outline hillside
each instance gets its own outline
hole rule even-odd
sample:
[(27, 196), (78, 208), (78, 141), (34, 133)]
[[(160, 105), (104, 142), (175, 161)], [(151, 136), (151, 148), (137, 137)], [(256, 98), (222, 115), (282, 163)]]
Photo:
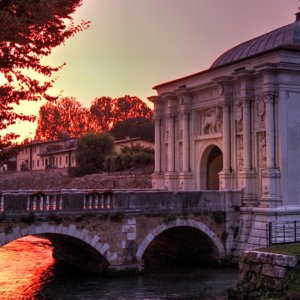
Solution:
[(6, 173), (0, 174), (0, 190), (39, 190), (72, 189), (136, 189), (151, 188), (151, 171), (145, 172), (140, 170), (132, 172), (104, 173), (88, 175), (81, 177), (70, 177), (63, 172), (58, 170), (51, 170), (49, 171), (19, 172), (11, 173)]

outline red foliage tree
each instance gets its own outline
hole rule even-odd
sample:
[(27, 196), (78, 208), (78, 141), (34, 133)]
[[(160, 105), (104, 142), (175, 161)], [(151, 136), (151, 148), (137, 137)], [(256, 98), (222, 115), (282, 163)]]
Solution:
[(90, 116), (91, 122), (93, 129), (94, 132), (105, 132), (109, 131), (112, 120), (114, 112), (113, 111), (113, 99), (109, 97), (105, 97), (95, 98), (90, 108)]
[(47, 103), (40, 108), (37, 129), (35, 135), (35, 139), (40, 140), (55, 140), (63, 138), (74, 137), (79, 137), (83, 134), (91, 130), (89, 119), (89, 110), (83, 107), (80, 102), (76, 100), (77, 99), (72, 97), (70, 98), (64, 98), (54, 103)]
[[(56, 98), (47, 94), (47, 90), (51, 87), (54, 81), (50, 78), (53, 73), (59, 70), (63, 66), (53, 67), (41, 63), (41, 59), (51, 53), (52, 49), (62, 44), (69, 38), (78, 32), (88, 28), (89, 22), (82, 22), (76, 26), (71, 16), (81, 4), (83, 0), (0, 0), (0, 73), (6, 81), (0, 88), (0, 130), (6, 129), (10, 125), (16, 123), (17, 120), (27, 120), (32, 121), (34, 117), (20, 113), (16, 113), (13, 108), (13, 105), (19, 105), (21, 101), (37, 101), (43, 98), (49, 100), (53, 100)], [(30, 76), (28, 70), (44, 75), (47, 80), (41, 82)], [(0, 143), (11, 139), (15, 136), (11, 134), (7, 136), (0, 135)]]
[(124, 97), (113, 99), (109, 97), (104, 97), (96, 98), (91, 105), (90, 109), (85, 108), (74, 98), (64, 98), (58, 102), (48, 103), (41, 107), (39, 114), (38, 125), (35, 136), (35, 139), (43, 140), (56, 139), (64, 137), (78, 137), (88, 132), (100, 133), (101, 132), (107, 132), (119, 122), (133, 118), (143, 118), (148, 120), (152, 120), (152, 111), (143, 101), (136, 97), (128, 96), (124, 96)]
[(126, 96), (113, 99), (108, 97), (96, 98), (93, 102), (90, 109), (91, 117), (92, 122), (94, 130), (107, 131), (114, 126), (118, 122), (133, 118), (139, 117), (143, 117), (151, 120), (153, 116), (153, 112), (142, 100), (135, 96), (124, 95)]

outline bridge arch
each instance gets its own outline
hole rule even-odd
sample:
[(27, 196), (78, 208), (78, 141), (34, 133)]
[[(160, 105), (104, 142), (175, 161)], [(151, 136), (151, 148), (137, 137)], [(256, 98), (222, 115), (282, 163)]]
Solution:
[(143, 264), (143, 257), (148, 247), (153, 240), (161, 234), (166, 231), (170, 229), (181, 227), (188, 227), (196, 229), (200, 231), (206, 235), (212, 241), (218, 252), (218, 258), (220, 259), (224, 258), (225, 254), (225, 250), (223, 245), (221, 241), (215, 233), (206, 225), (202, 223), (193, 220), (177, 219), (166, 224), (162, 224), (157, 227), (150, 232), (145, 238), (139, 246), (136, 255), (137, 261), (140, 266), (144, 265)]
[(219, 190), (219, 178), (218, 174), (223, 168), (223, 154), (219, 145), (213, 144), (209, 144), (203, 151), (201, 155), (200, 162), (200, 189), (207, 190)]
[[(86, 229), (79, 229), (73, 224), (66, 226), (55, 224), (44, 223), (37, 225), (31, 225), (25, 228), (17, 226), (12, 228), (9, 232), (4, 232), (0, 233), (0, 247), (20, 238), (31, 235), (44, 237), (50, 240), (54, 245), (54, 251), (60, 249), (55, 249), (55, 247), (60, 247), (62, 249), (69, 244), (66, 250), (74, 249), (74, 248), (69, 245), (75, 245), (79, 247), (83, 247), (86, 252), (94, 255), (95, 261), (99, 262), (101, 258), (108, 266), (114, 262), (118, 257), (117, 253), (113, 253), (109, 250), (111, 246), (107, 243), (102, 243), (98, 235), (90, 232)], [(61, 255), (59, 258), (65, 261), (76, 265), (76, 259), (75, 255), (79, 254), (76, 248), (75, 250), (74, 257), (64, 257), (64, 255), (72, 254), (66, 251), (54, 254), (55, 257)], [(91, 265), (90, 269), (88, 265), (86, 268), (93, 271), (100, 272), (104, 269), (99, 265)]]

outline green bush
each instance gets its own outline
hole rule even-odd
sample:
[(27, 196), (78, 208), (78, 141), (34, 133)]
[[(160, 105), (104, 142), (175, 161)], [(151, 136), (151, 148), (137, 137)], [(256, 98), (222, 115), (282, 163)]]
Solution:
[(107, 133), (98, 134), (92, 133), (88, 133), (78, 139), (77, 143), (76, 158), (76, 162), (77, 166), (76, 169), (71, 171), (76, 176), (83, 176), (83, 175), (96, 173), (104, 170), (104, 164), (106, 156), (111, 155), (113, 148), (113, 139), (111, 135)]

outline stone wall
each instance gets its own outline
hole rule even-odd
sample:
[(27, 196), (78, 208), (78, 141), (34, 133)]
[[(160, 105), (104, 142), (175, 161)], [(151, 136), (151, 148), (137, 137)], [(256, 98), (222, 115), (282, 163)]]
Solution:
[(246, 282), (258, 288), (264, 288), (279, 289), (283, 287), (283, 280), (287, 274), (288, 270), (295, 267), (297, 264), (297, 258), (294, 256), (280, 254), (270, 253), (259, 251), (245, 251), (240, 261), (239, 270), (240, 268), (239, 281), (241, 283)]

